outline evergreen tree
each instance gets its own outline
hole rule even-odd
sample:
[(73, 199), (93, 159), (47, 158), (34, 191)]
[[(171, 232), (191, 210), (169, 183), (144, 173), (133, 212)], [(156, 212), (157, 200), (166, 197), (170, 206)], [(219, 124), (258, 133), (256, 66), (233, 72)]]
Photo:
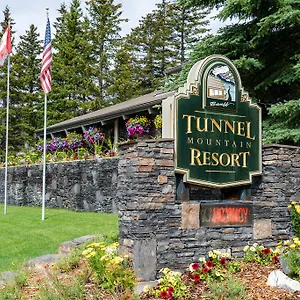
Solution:
[(134, 28), (131, 33), (127, 38), (134, 50), (133, 52), (139, 72), (137, 75), (138, 80), (142, 82), (141, 86), (140, 95), (156, 89), (164, 84), (166, 70), (172, 67), (179, 65), (186, 60), (188, 51), (196, 41), (199, 41), (204, 34), (208, 31), (205, 26), (207, 26), (209, 22), (203, 19), (206, 17), (207, 11), (203, 11), (199, 8), (195, 7), (187, 7), (182, 4), (164, 0), (158, 5), (156, 9), (142, 18), (138, 27)]
[(114, 62), (114, 68), (111, 72), (111, 78), (112, 84), (108, 88), (108, 93), (111, 99), (111, 104), (119, 103), (133, 98), (137, 95), (141, 82), (136, 79), (135, 75), (137, 72), (130, 45), (124, 42), (123, 44), (116, 54)]
[(39, 38), (39, 34), (36, 27), (32, 24), (22, 37), (20, 35), (20, 40), (16, 49), (16, 53), (12, 56), (11, 83), (10, 119), (10, 124), (9, 128), (11, 129), (10, 140), (14, 153), (23, 149), (25, 144), (29, 145), (33, 145), (34, 131), (42, 126), (43, 114), (43, 97), (41, 97), (40, 88), (40, 81), (39, 76), (41, 65), (41, 61), (40, 56), (42, 52), (41, 42)]
[(243, 1), (199, 0), (181, 0), (182, 3), (198, 4), (200, 6), (223, 6), (218, 16), (221, 21), (229, 19), (236, 18), (238, 22), (220, 29), (217, 35), (207, 38), (203, 43), (199, 43), (195, 48), (191, 56), (192, 61), (198, 60), (208, 55), (216, 53), (225, 55), (232, 59), (238, 68), (242, 77), (244, 85), (254, 99), (258, 99), (263, 102), (275, 103), (279, 101), (294, 99), (299, 98), (300, 58), (299, 46), (300, 34), (300, 8), (299, 1), (295, 0), (287, 1), (283, 0), (261, 1), (251, 1), (247, 2)]
[[(0, 68), (0, 123), (0, 156), (4, 157), (5, 153), (6, 129), (6, 123), (7, 91), (7, 79), (8, 71), (7, 66), (8, 60), (6, 60), (3, 67)], [(8, 26), (8, 24), (10, 24), (12, 39), (12, 43), (13, 41), (13, 35), (15, 31), (11, 28), (15, 23), (11, 16), (10, 9), (7, 5), (3, 11), (4, 19), (1, 23), (2, 31), (0, 34), (1, 38)]]
[(178, 50), (179, 48), (180, 62), (183, 63), (187, 60), (189, 52), (194, 46), (197, 43), (202, 40), (203, 36), (210, 30), (207, 28), (209, 21), (205, 18), (209, 15), (209, 10), (203, 10), (197, 6), (190, 6), (177, 2), (171, 5), (171, 9), (173, 13), (173, 26), (174, 30), (171, 30), (174, 32), (173, 36), (175, 40), (175, 45)]
[(92, 66), (92, 78), (94, 85), (92, 92), (93, 100), (93, 109), (97, 109), (109, 105), (111, 98), (108, 92), (108, 88), (112, 83), (113, 85), (111, 72), (114, 67), (114, 59), (118, 50), (120, 47), (121, 38), (120, 34), (122, 21), (123, 22), (128, 20), (121, 18), (122, 10), (121, 12), (122, 4), (114, 4), (114, 0), (92, 0), (87, 3), (87, 10), (89, 14), (90, 32), (89, 32), (91, 47), (92, 45), (92, 51), (90, 63)]
[(63, 3), (59, 10), (59, 16), (54, 24), (56, 31), (56, 35), (52, 42), (54, 50), (53, 53), (52, 77), (53, 83), (52, 92), (49, 96), (48, 115), (48, 121), (49, 125), (59, 122), (85, 112), (90, 100), (89, 93), (89, 88), (91, 81), (89, 74), (89, 68), (90, 46), (87, 37), (87, 33), (88, 27), (87, 20), (83, 18), (83, 15), (79, 0), (72, 0), (69, 10)]
[[(218, 18), (223, 21), (229, 19), (235, 18), (238, 22), (220, 29), (217, 35), (208, 37), (205, 41), (200, 43), (195, 47), (191, 56), (191, 61), (194, 62), (211, 54), (218, 53), (225, 55), (231, 59), (239, 69), (244, 87), (250, 94), (253, 99), (261, 102), (274, 104), (285, 101), (294, 100), (293, 105), (285, 105), (274, 108), (271, 112), (271, 116), (276, 116), (269, 120), (264, 130), (272, 129), (272, 135), (280, 128), (281, 117), (286, 118), (284, 110), (294, 106), (296, 110), (300, 109), (299, 103), (300, 93), (300, 5), (298, 0), (243, 1), (205, 0), (180, 0), (184, 4), (204, 6), (221, 8)], [(296, 144), (295, 133), (290, 138), (286, 136), (280, 140)], [(287, 134), (293, 125), (293, 117), (297, 112), (290, 114), (290, 121), (286, 120), (289, 125), (287, 130)], [(283, 136), (282, 132), (278, 132), (278, 136)]]

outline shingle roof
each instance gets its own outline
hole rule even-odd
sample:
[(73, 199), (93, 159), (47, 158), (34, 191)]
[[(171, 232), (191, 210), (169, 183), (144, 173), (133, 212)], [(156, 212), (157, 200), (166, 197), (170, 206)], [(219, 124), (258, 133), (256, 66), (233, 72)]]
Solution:
[[(77, 128), (83, 126), (87, 126), (103, 121), (107, 121), (115, 119), (124, 115), (133, 114), (142, 111), (146, 110), (157, 104), (161, 104), (161, 101), (174, 94), (174, 90), (170, 92), (162, 93), (158, 94), (154, 92), (126, 101), (112, 106), (106, 107), (102, 109), (83, 115), (70, 119), (48, 127), (47, 129), (47, 133), (53, 133)], [(43, 128), (36, 131), (38, 135), (43, 133)]]

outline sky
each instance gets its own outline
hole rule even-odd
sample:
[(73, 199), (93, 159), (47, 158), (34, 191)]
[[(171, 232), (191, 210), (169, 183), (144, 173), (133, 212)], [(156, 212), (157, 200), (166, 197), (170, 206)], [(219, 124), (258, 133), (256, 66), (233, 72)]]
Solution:
[[(50, 24), (54, 23), (58, 14), (57, 10), (62, 2), (65, 2), (68, 6), (71, 2), (71, 0), (21, 0), (0, 0), (1, 5), (0, 8), (2, 12), (7, 4), (11, 10), (11, 15), (15, 22), (15, 27), (17, 42), (18, 40), (18, 36), (25, 34), (25, 30), (28, 30), (30, 25), (33, 24), (37, 27), (42, 39), (44, 39), (44, 36), (46, 24), (46, 8), (49, 8), (49, 14)], [(123, 17), (129, 19), (129, 23), (124, 23), (122, 30), (124, 35), (130, 32), (130, 28), (136, 27), (141, 16), (143, 16), (150, 12), (155, 8), (155, 4), (161, 2), (161, 0), (116, 0), (117, 3), (122, 3)], [(0, 18), (3, 21), (3, 13)], [(54, 31), (53, 26), (51, 26), (52, 31)], [(84, 0), (80, 1), (84, 4)]]

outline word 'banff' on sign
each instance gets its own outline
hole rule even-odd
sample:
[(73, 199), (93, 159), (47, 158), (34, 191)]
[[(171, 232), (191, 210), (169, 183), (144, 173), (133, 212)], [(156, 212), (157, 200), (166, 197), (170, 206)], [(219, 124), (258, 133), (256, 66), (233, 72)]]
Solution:
[(213, 187), (227, 187), (248, 184), (252, 182), (252, 176), (261, 174), (261, 111), (258, 105), (252, 103), (247, 93), (243, 91), (239, 74), (237, 70), (230, 60), (223, 56), (213, 55), (195, 64), (190, 71), (187, 82), (184, 87), (179, 89), (175, 95), (176, 113), (175, 123), (176, 145), (176, 172), (184, 175), (184, 182)]

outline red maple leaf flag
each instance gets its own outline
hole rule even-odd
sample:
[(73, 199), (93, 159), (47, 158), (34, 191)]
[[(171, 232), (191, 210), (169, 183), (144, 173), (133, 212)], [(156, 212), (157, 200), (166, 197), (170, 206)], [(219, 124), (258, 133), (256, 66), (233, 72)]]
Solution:
[(52, 88), (52, 75), (51, 71), (52, 61), (52, 52), (51, 37), (50, 22), (48, 18), (47, 22), (45, 36), (44, 48), (42, 56), (42, 65), (40, 77), (41, 82), (41, 86), (45, 94), (46, 94), (50, 92)]
[(3, 66), (4, 62), (8, 55), (12, 52), (11, 37), (10, 30), (10, 26), (8, 26), (5, 32), (2, 37), (1, 41), (0, 42), (0, 66)]

